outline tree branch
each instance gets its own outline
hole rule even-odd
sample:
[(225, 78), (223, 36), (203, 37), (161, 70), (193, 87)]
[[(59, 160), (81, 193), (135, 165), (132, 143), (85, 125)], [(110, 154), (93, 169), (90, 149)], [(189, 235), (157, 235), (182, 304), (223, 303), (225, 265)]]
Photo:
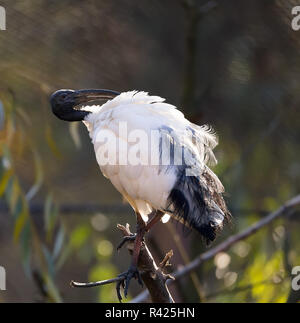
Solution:
[[(169, 265), (169, 261), (173, 254), (173, 251), (168, 252), (159, 266), (157, 266), (149, 250), (144, 242), (139, 255), (138, 268), (141, 274), (142, 279), (146, 286), (148, 290), (148, 295), (150, 294), (153, 303), (175, 303), (168, 289), (166, 282), (170, 279), (174, 279), (172, 276), (164, 273), (164, 269)], [(125, 278), (119, 277), (110, 279), (96, 282), (81, 283), (72, 281), (71, 284), (72, 287), (85, 288), (100, 286), (113, 283), (117, 283), (123, 280)], [(124, 237), (130, 236), (131, 234), (129, 227), (129, 223), (125, 227), (119, 224), (117, 227), (122, 233)], [(133, 241), (126, 242), (128, 251), (132, 254), (134, 243)]]
[[(243, 231), (237, 234), (230, 237), (218, 245), (197, 257), (190, 263), (179, 270), (175, 271), (172, 275), (175, 279), (179, 279), (184, 276), (185, 276), (193, 270), (198, 267), (204, 262), (214, 257), (218, 253), (229, 249), (233, 245), (240, 241), (245, 239), (252, 235), (265, 226), (280, 216), (284, 214), (289, 210), (296, 207), (296, 206), (300, 205), (300, 195), (298, 195), (288, 201), (275, 211), (271, 213), (261, 220), (252, 225)], [(148, 296), (147, 290), (134, 298), (131, 302), (134, 303), (142, 302), (146, 300)], [(171, 283), (172, 281), (167, 282)]]
[(70, 285), (73, 287), (80, 288), (87, 288), (101, 286), (108, 284), (114, 283), (123, 280), (123, 278), (121, 277), (117, 277), (115, 278), (101, 281), (93, 282), (81, 283), (79, 282), (71, 281)]

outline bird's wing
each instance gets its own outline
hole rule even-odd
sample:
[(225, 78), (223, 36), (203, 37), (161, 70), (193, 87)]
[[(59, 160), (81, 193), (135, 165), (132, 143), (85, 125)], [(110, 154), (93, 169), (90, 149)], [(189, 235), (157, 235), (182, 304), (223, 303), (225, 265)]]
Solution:
[[(150, 141), (152, 131), (157, 131), (159, 135), (158, 144), (154, 145), (154, 151), (150, 150), (159, 161), (156, 165), (149, 163), (145, 165), (121, 165), (119, 160), (113, 165), (100, 166), (103, 173), (111, 180), (114, 185), (137, 211), (144, 210), (144, 212), (152, 208), (162, 210), (178, 219), (182, 219), (201, 233), (209, 240), (213, 240), (217, 228), (225, 217), (223, 210), (222, 212), (223, 201), (222, 197), (223, 187), (216, 175), (210, 170), (206, 164), (214, 164), (216, 160), (212, 151), (217, 144), (217, 139), (214, 133), (206, 126), (200, 127), (189, 122), (174, 106), (148, 98), (147, 102), (143, 102), (143, 96), (139, 95), (137, 101), (131, 100), (115, 104), (110, 108), (101, 109), (88, 120), (90, 133), (94, 144), (97, 160), (101, 165), (101, 157), (97, 145), (97, 133), (106, 128), (116, 135), (119, 142), (129, 145), (127, 150), (139, 148), (141, 154), (149, 151), (150, 144), (138, 145), (127, 136), (140, 130), (147, 135)], [(171, 147), (171, 151), (179, 151), (179, 155), (184, 152), (184, 163), (177, 166), (175, 158), (165, 165), (161, 162), (163, 158), (170, 151), (162, 149), (165, 145)], [(118, 150), (119, 158), (127, 160), (128, 156), (127, 151), (123, 151), (119, 145)], [(120, 123), (126, 124), (127, 129), (123, 134), (120, 130)], [(186, 171), (191, 168), (195, 172), (186, 177)]]
[[(211, 166), (217, 163), (213, 150), (218, 145), (218, 138), (212, 127), (207, 125), (199, 126), (188, 121), (184, 116), (185, 115), (173, 105), (162, 102), (162, 98), (149, 96), (147, 104), (143, 101), (132, 104), (125, 105), (121, 105), (114, 110), (115, 115), (126, 119), (130, 118), (130, 125), (132, 129), (139, 128), (148, 131), (157, 129), (164, 134), (170, 133), (176, 142), (176, 145), (184, 146), (195, 153), (195, 156), (200, 162)], [(158, 98), (159, 102), (155, 102)]]
[(215, 157), (213, 151), (218, 142), (217, 137), (212, 128), (208, 126), (199, 126), (190, 122), (185, 118), (183, 113), (174, 106), (163, 102), (166, 99), (156, 96), (151, 96), (144, 92), (131, 91), (125, 92), (101, 106), (88, 106), (82, 109), (93, 112), (89, 117), (89, 122), (85, 122), (90, 132), (91, 137), (93, 137), (93, 130), (99, 123), (103, 126), (108, 126), (111, 121), (123, 120), (130, 123), (128, 128), (135, 129), (143, 129), (147, 131), (155, 129), (161, 129), (164, 133), (166, 129), (171, 129), (174, 133), (174, 137), (178, 136), (176, 140), (179, 145), (185, 145), (195, 152), (200, 161), (205, 164), (213, 165), (217, 162)]

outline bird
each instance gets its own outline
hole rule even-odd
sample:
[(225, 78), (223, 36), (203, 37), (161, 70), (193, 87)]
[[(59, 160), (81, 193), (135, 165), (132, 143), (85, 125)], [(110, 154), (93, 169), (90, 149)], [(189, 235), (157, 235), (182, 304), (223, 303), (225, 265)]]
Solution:
[(124, 294), (126, 298), (131, 279), (135, 278), (141, 286), (142, 282), (138, 267), (138, 259), (145, 234), (157, 223), (161, 221), (165, 223), (172, 218), (182, 223), (187, 227), (198, 232), (207, 244), (215, 240), (217, 234), (230, 219), (231, 215), (224, 199), (224, 188), (218, 177), (210, 168), (218, 163), (212, 150), (218, 145), (218, 138), (212, 127), (207, 125), (197, 125), (186, 119), (183, 113), (173, 105), (165, 102), (164, 98), (151, 95), (143, 91), (133, 91), (121, 92), (104, 89), (84, 89), (80, 90), (62, 89), (53, 93), (50, 98), (50, 102), (53, 114), (63, 121), (74, 122), (82, 121), (87, 128), (95, 151), (96, 159), (104, 176), (108, 178), (134, 210), (137, 222), (136, 233), (129, 237), (125, 237), (118, 247), (119, 249), (127, 240), (134, 240), (134, 246), (131, 265), (128, 270), (119, 276), (123, 279), (117, 285), (117, 294), (121, 302), (120, 286), (124, 286)]

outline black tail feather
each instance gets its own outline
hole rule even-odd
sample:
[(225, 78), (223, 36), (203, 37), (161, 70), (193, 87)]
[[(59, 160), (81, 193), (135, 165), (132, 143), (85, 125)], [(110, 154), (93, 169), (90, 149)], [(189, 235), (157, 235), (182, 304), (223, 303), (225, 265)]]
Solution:
[(197, 231), (203, 236), (207, 243), (215, 240), (217, 234), (222, 228), (224, 223), (228, 221), (230, 217), (230, 213), (227, 209), (217, 177), (207, 167), (201, 176), (186, 176), (184, 166), (178, 172), (177, 180), (168, 197), (168, 206), (167, 210), (172, 216), (172, 217)]

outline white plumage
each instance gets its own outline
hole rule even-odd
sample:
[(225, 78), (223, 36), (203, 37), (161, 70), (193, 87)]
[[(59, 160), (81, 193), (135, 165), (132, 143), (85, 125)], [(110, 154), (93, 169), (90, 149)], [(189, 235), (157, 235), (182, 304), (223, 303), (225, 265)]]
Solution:
[[(123, 93), (102, 105), (86, 106), (81, 109), (91, 112), (83, 122), (87, 127), (95, 149), (96, 157), (102, 172), (131, 205), (136, 212), (140, 213), (146, 222), (147, 216), (152, 210), (160, 210), (167, 213), (169, 195), (177, 180), (177, 170), (176, 166), (151, 165), (149, 152), (148, 165), (130, 165), (120, 165), (119, 160), (128, 160), (127, 154), (133, 146), (137, 146), (137, 142), (131, 142), (120, 131), (120, 121), (127, 125), (127, 131), (129, 135), (136, 130), (142, 129), (151, 139), (151, 131), (155, 130), (159, 131), (161, 140), (170, 140), (178, 147), (183, 147), (186, 159), (193, 159), (199, 175), (207, 168), (206, 164), (215, 164), (216, 160), (212, 150), (217, 144), (217, 137), (205, 126), (200, 127), (188, 121), (184, 116), (175, 106), (165, 103), (163, 98), (156, 96), (150, 96), (145, 92), (132, 91)], [(104, 150), (108, 148), (103, 143), (99, 143), (99, 132), (103, 132), (104, 129), (109, 130), (116, 136), (117, 140), (124, 141), (124, 146), (127, 145), (127, 150), (117, 147), (117, 162), (105, 165), (107, 161), (103, 160)], [(151, 151), (152, 157), (159, 159), (159, 148), (152, 146), (149, 139), (148, 146), (140, 147), (142, 155), (147, 155), (146, 150)], [(219, 193), (223, 193), (223, 186), (214, 174)], [(169, 215), (163, 217), (163, 222), (168, 221)], [(172, 136), (168, 135), (171, 131)]]
[[(188, 121), (181, 112), (172, 105), (165, 103), (163, 98), (156, 96), (149, 96), (148, 93), (135, 91), (122, 93), (101, 89), (89, 89), (87, 90), (60, 90), (53, 93), (50, 100), (53, 112), (59, 119), (70, 122), (83, 121), (88, 130), (94, 146), (96, 158), (102, 172), (130, 204), (135, 211), (137, 219), (137, 234), (132, 237), (125, 237), (124, 243), (127, 239), (135, 238), (131, 267), (128, 271), (120, 275), (125, 286), (124, 294), (127, 295), (130, 279), (135, 277), (141, 285), (141, 277), (137, 268), (143, 237), (148, 230), (161, 219), (164, 223), (171, 217), (198, 231), (208, 242), (215, 240), (217, 231), (221, 229), (224, 223), (230, 216), (222, 195), (224, 190), (220, 181), (208, 166), (217, 163), (213, 150), (217, 144), (217, 136), (206, 126), (198, 126)], [(101, 105), (88, 106), (85, 104), (99, 99), (112, 99)], [(121, 280), (117, 285), (118, 299), (122, 299), (120, 292)], [(151, 220), (147, 221), (150, 213), (152, 214)]]

